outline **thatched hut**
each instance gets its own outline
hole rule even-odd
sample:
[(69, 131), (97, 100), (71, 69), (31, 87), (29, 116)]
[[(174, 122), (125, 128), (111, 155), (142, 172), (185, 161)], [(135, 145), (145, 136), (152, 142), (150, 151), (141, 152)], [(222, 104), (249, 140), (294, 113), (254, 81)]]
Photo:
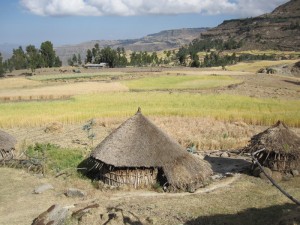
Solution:
[[(99, 144), (94, 150), (87, 161), (89, 165), (89, 171), (96, 175), (98, 179), (109, 185), (118, 186), (128, 185), (135, 188), (148, 187), (159, 182), (161, 186), (167, 187), (170, 191), (186, 190), (190, 191), (198, 188), (204, 186), (212, 172), (209, 164), (198, 157), (194, 156), (183, 149), (179, 144), (151, 122), (150, 120), (143, 116), (139, 109), (137, 113), (122, 124)], [(83, 167), (82, 163), (79, 167)]]
[[(296, 170), (300, 171), (300, 137), (298, 136), (292, 131), (282, 122), (278, 121), (276, 124), (264, 131), (252, 137), (250, 142), (248, 146), (243, 150), (246, 152), (253, 153), (258, 152), (255, 156), (259, 162), (262, 166), (270, 168), (271, 170), (280, 172), (287, 173), (291, 172), (292, 170)], [(258, 151), (262, 149), (263, 151)]]
[(5, 132), (0, 130), (0, 161), (4, 160), (8, 160), (13, 158), (13, 153), (15, 149), (15, 146), (17, 142), (15, 138), (9, 134)]

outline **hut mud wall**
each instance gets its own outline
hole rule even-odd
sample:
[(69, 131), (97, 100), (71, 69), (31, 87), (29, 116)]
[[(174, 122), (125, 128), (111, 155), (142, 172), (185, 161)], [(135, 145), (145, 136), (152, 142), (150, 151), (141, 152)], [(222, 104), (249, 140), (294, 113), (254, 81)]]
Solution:
[(260, 164), (264, 166), (269, 168), (274, 171), (285, 172), (289, 172), (292, 170), (296, 169), (300, 169), (299, 160), (300, 159), (297, 160), (295, 156), (290, 154), (282, 154), (268, 151), (265, 151), (258, 153), (256, 156)]
[(137, 189), (140, 188), (150, 187), (158, 182), (158, 178), (159, 170), (156, 168), (136, 167), (138, 168), (120, 167), (115, 167), (111, 165), (108, 165), (98, 160), (92, 158), (88, 158), (78, 165), (78, 170), (86, 175), (92, 179), (99, 180), (108, 185), (113, 186), (127, 186), (132, 187)]
[(100, 180), (104, 182), (106, 184), (113, 186), (129, 186), (137, 189), (140, 188), (150, 187), (157, 182), (157, 180), (158, 170), (154, 168), (125, 168), (121, 169), (117, 168), (117, 169), (110, 167), (112, 168), (108, 169), (100, 170), (100, 177), (99, 175)]

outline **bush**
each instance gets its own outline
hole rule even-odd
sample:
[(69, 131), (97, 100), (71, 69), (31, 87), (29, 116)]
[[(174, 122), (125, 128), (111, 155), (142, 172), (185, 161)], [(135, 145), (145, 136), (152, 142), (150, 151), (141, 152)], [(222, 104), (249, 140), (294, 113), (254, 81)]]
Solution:
[(49, 170), (56, 173), (67, 169), (70, 169), (75, 171), (77, 166), (84, 158), (83, 153), (81, 150), (77, 149), (61, 148), (60, 146), (48, 143), (46, 144), (37, 143), (34, 145), (32, 145), (27, 148), (27, 155), (38, 159), (45, 159), (45, 167)]

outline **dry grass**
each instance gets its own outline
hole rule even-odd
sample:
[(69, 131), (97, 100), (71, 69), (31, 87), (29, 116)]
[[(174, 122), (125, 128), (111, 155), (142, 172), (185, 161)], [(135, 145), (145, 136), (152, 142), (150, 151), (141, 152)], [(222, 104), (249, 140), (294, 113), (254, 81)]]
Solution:
[(28, 88), (24, 89), (20, 88), (5, 90), (0, 90), (0, 101), (13, 101), (34, 100), (46, 100), (63, 99), (68, 98), (74, 95), (91, 94), (96, 93), (111, 92), (128, 91), (127, 87), (117, 82), (113, 83), (88, 82), (87, 82), (81, 82), (79, 83), (61, 84), (54, 86), (49, 86)]
[(44, 85), (42, 83), (37, 81), (29, 80), (23, 77), (15, 77), (13, 78), (4, 78), (0, 79), (0, 92), (5, 91), (3, 90), (16, 89), (23, 89), (35, 87), (42, 86)]
[(120, 72), (104, 72), (94, 71), (90, 72), (90, 71), (87, 73), (76, 73), (58, 74), (38, 75), (33, 76), (29, 77), (29, 79), (37, 81), (50, 81), (69, 80), (84, 79), (88, 79), (100, 77), (101, 78), (117, 76), (128, 75), (128, 74)]
[(270, 61), (264, 60), (266, 61), (260, 61), (242, 62), (235, 65), (230, 66), (226, 67), (228, 70), (233, 71), (244, 71), (256, 73), (259, 69), (272, 66), (287, 64), (291, 64), (295, 63), (300, 60), (286, 60), (274, 61)]
[(234, 123), (220, 121), (210, 118), (193, 118), (171, 117), (151, 117), (155, 124), (156, 124), (173, 137), (179, 142), (182, 146), (187, 147), (192, 144), (199, 150), (217, 150), (221, 149), (225, 150), (232, 149), (236, 149), (244, 147), (255, 133), (259, 132), (264, 128), (261, 127), (249, 125), (243, 122), (232, 122)]

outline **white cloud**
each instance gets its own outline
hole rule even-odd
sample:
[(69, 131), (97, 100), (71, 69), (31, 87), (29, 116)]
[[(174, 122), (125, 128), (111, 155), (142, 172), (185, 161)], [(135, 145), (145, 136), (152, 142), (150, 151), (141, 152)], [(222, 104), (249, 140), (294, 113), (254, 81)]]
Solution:
[(286, 0), (270, 0), (266, 1), (258, 0), (158, 0), (97, 0), (19, 0), (25, 9), (34, 14), (44, 16), (67, 16), (71, 15), (80, 16), (104, 16), (108, 15), (127, 16), (143, 15), (174, 14), (194, 13), (205, 14), (234, 14), (242, 16), (255, 16), (272, 10), (277, 6), (288, 1)]

